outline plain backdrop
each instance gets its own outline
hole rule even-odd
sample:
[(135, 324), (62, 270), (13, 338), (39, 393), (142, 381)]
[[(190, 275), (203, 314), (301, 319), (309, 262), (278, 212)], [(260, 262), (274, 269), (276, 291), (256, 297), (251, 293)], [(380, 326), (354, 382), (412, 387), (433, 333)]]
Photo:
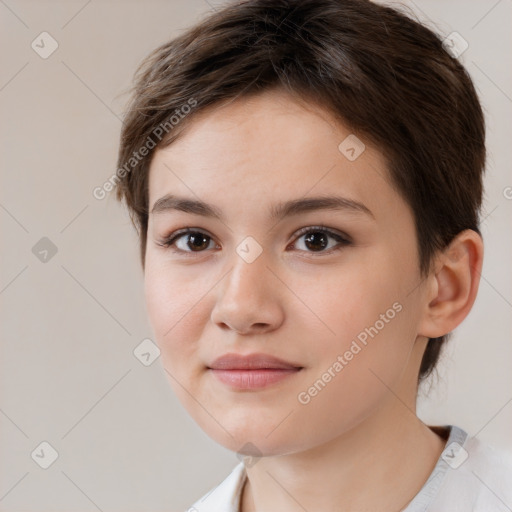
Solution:
[[(223, 479), (238, 462), (237, 456), (209, 439), (186, 413), (171, 391), (159, 359), (146, 367), (132, 353), (144, 339), (153, 337), (145, 313), (137, 238), (125, 210), (112, 197), (97, 201), (91, 192), (114, 173), (126, 91), (137, 65), (151, 50), (181, 32), (220, 4), (203, 0), (143, 1), (29, 1), (1, 0), (0, 4), (2, 61), (0, 80), (2, 175), (0, 194), (1, 255), (0, 292), (1, 310), (0, 381), (0, 512), (146, 511), (182, 511)], [(455, 424), (498, 448), (512, 449), (512, 343), (511, 228), (512, 194), (510, 121), (512, 109), (511, 33), (512, 1), (418, 0), (405, 3), (443, 37), (456, 30), (470, 45), (460, 58), (474, 79), (487, 115), (489, 160), (487, 169), (483, 230), (486, 252), (479, 293), (475, 306), (451, 340), (435, 379), (422, 389), (418, 414), (428, 424)], [(47, 52), (53, 43), (43, 32), (47, 32), (59, 46), (47, 59), (31, 46), (45, 36)], [(41, 467), (53, 453), (47, 442), (59, 456), (46, 470)]]

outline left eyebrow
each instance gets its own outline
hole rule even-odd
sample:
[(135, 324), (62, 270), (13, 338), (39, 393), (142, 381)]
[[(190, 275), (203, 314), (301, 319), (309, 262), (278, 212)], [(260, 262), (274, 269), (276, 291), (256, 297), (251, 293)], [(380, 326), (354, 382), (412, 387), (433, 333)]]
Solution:
[[(286, 201), (271, 206), (269, 216), (272, 221), (277, 221), (287, 217), (318, 210), (338, 210), (367, 215), (375, 220), (375, 217), (371, 210), (362, 203), (351, 199), (338, 196), (321, 196), (319, 197), (303, 198)], [(157, 200), (154, 204), (151, 210), (151, 214), (159, 214), (175, 210), (216, 219), (223, 221), (224, 217), (222, 211), (215, 206), (200, 200), (177, 196), (172, 194), (167, 194)]]

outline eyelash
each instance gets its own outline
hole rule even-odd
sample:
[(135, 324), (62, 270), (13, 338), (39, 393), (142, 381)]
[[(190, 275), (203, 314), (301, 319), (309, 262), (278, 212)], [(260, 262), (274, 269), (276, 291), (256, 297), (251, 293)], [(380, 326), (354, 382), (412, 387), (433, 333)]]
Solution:
[[(306, 251), (314, 257), (330, 254), (352, 244), (352, 242), (346, 237), (339, 234), (324, 226), (312, 226), (310, 227), (300, 229), (296, 234), (296, 239), (310, 233), (323, 233), (334, 239), (338, 242), (338, 245), (325, 251), (325, 250), (315, 252), (313, 251)], [(186, 235), (191, 234), (200, 234), (204, 235), (211, 240), (214, 240), (210, 235), (198, 229), (190, 228), (186, 228), (177, 231), (156, 243), (158, 245), (178, 254), (183, 254), (187, 256), (192, 256), (206, 252), (207, 251), (184, 251), (174, 247), (177, 240)]]

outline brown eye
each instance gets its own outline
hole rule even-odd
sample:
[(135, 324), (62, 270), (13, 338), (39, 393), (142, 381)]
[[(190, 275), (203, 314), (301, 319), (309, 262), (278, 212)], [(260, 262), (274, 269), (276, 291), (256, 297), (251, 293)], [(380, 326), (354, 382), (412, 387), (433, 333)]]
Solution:
[(308, 248), (315, 251), (318, 250), (323, 250), (328, 244), (328, 240), (329, 236), (323, 232), (309, 232), (305, 237), (305, 243)]
[[(298, 248), (301, 250), (312, 253), (330, 253), (343, 247), (352, 244), (349, 240), (341, 235), (323, 227), (312, 227), (308, 228), (305, 228), (299, 232), (299, 236), (297, 240), (304, 239), (303, 245), (306, 249)], [(330, 242), (332, 239), (335, 243)]]
[(201, 233), (197, 232), (198, 233), (192, 233), (185, 235), (188, 237), (188, 241), (186, 242), (187, 246), (195, 252), (203, 249), (208, 247), (209, 243), (210, 237)]
[(175, 233), (158, 244), (168, 249), (169, 247), (173, 252), (184, 253), (204, 252), (213, 241), (210, 236), (202, 232), (189, 229), (186, 229)]
[[(298, 232), (298, 237), (295, 242), (288, 247), (299, 245), (297, 241), (304, 238), (304, 248), (300, 247), (297, 250), (311, 254), (329, 254), (346, 246), (351, 245), (349, 238), (331, 230), (321, 226), (304, 228)], [(157, 244), (179, 254), (190, 255), (197, 253), (205, 252), (210, 248), (212, 243), (215, 248), (214, 240), (204, 232), (188, 228), (176, 232)]]

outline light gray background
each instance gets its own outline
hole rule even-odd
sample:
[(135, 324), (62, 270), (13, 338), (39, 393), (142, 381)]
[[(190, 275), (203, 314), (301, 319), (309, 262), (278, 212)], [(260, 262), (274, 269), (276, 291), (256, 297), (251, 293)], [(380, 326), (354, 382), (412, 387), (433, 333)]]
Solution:
[[(218, 4), (197, 0), (151, 1), (0, 1), (2, 62), (0, 77), (2, 184), (0, 191), (1, 263), (0, 511), (181, 511), (223, 479), (238, 461), (235, 455), (211, 441), (187, 415), (172, 393), (159, 359), (146, 368), (133, 355), (134, 348), (152, 333), (146, 318), (136, 235), (126, 213), (113, 198), (97, 201), (91, 193), (115, 172), (121, 113), (128, 98), (124, 95), (137, 65), (149, 51), (178, 34)], [(511, 42), (512, 1), (452, 1), (418, 0), (406, 4), (444, 35), (457, 31), (469, 42), (469, 48), (461, 57), (479, 89), (487, 115), (489, 153), (483, 230), (486, 252), (478, 299), (470, 315), (458, 329), (439, 368), (441, 374), (427, 398), (420, 398), (419, 415), (428, 424), (457, 424), (478, 437), (501, 448), (512, 449), (512, 353), (511, 220), (512, 200), (505, 197), (512, 189), (510, 127), (512, 105)], [(44, 471), (30, 456), (43, 440), (49, 442), (60, 455), (53, 465)], [(42, 31), (48, 31), (60, 46), (48, 59), (42, 59), (30, 46)], [(58, 253), (43, 264), (31, 250), (42, 237), (48, 237), (57, 247)]]

